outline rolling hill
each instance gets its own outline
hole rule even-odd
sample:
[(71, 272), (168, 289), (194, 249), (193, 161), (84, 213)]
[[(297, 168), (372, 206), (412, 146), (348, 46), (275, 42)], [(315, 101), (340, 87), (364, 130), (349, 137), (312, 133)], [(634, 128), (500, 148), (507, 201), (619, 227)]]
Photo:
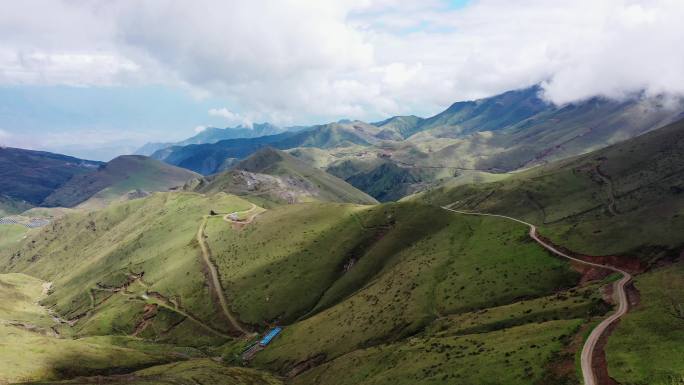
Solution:
[(341, 202), (363, 204), (373, 204), (378, 203), (375, 199), (345, 182), (319, 169), (312, 167), (300, 160), (282, 151), (268, 147), (264, 147), (234, 166), (232, 170), (207, 177), (197, 182), (191, 183), (192, 188), (196, 191), (203, 193), (215, 193), (221, 191), (245, 197), (263, 203), (262, 199), (274, 203), (295, 203), (315, 200), (333, 202)]
[(530, 221), (539, 227), (542, 235), (553, 242), (581, 255), (591, 255), (593, 259), (623, 266), (642, 273), (635, 278), (634, 291), (631, 298), (634, 308), (622, 319), (609, 339), (605, 349), (609, 376), (619, 383), (667, 384), (681, 377), (684, 370), (678, 357), (683, 356), (681, 327), (683, 316), (681, 306), (684, 300), (684, 194), (684, 120), (640, 136), (587, 154), (537, 167), (492, 183), (436, 188), (406, 199), (440, 205), (450, 204), (459, 209), (510, 215)]
[(261, 148), (268, 146), (282, 150), (300, 147), (313, 147), (325, 149), (344, 147), (355, 145), (369, 145), (380, 140), (376, 137), (381, 130), (374, 126), (361, 122), (351, 122), (347, 123), (332, 123), (313, 127), (297, 132), (289, 132), (256, 138), (249, 138), (226, 140), (211, 144), (177, 146), (155, 152), (152, 157), (177, 166), (186, 168), (200, 173), (204, 175), (208, 175), (229, 169), (238, 161), (247, 157)]
[(17, 211), (8, 207), (12, 206), (41, 205), (46, 198), (76, 175), (91, 173), (104, 163), (90, 161), (53, 153), (5, 147), (0, 147), (0, 193), (3, 197), (2, 205), (7, 211)]
[(452, 188), (437, 188), (415, 197), (416, 199), (441, 205), (456, 203), (455, 207), (471, 210), (506, 214), (526, 219), (541, 226), (543, 234), (575, 251), (592, 255), (638, 255), (651, 263), (680, 249), (684, 241), (672, 229), (684, 227), (682, 220), (684, 180), (684, 120), (638, 137), (577, 157), (530, 169), (494, 183), (469, 185)]
[[(155, 157), (204, 171), (228, 170), (206, 177), (142, 156), (122, 156), (88, 174), (75, 175), (43, 201), (68, 204), (112, 202), (95, 210), (67, 210), (42, 229), (0, 228), (0, 314), (0, 382), (75, 383), (187, 383), (392, 385), (467, 384), (578, 384), (577, 357), (591, 328), (610, 313), (615, 301), (610, 290), (618, 277), (554, 255), (531, 239), (527, 225), (503, 218), (463, 215), (442, 209), (445, 204), (461, 210), (510, 215), (537, 224), (542, 236), (572, 254), (598, 262), (620, 265), (636, 275), (627, 295), (632, 308), (615, 327), (605, 346), (604, 374), (624, 384), (672, 385), (684, 377), (682, 331), (684, 286), (684, 119), (653, 131), (650, 126), (673, 118), (678, 112), (659, 108), (639, 114), (651, 100), (612, 102), (596, 99), (562, 107), (544, 105), (532, 89), (483, 100), (456, 104), (435, 118), (397, 117), (374, 125), (344, 121), (291, 133), (169, 148)], [(259, 336), (277, 325), (284, 331), (247, 359), (242, 353), (258, 346)], [(490, 162), (526, 167), (513, 173), (492, 173), (474, 166)], [(581, 149), (620, 139), (632, 138), (589, 153), (565, 157)], [(420, 191), (397, 202), (379, 204), (341, 178), (387, 201)], [(136, 194), (140, 199), (118, 199), (133, 189), (164, 192)], [(539, 158), (535, 145), (554, 147)]]
[(181, 186), (191, 178), (196, 178), (198, 175), (190, 171), (169, 165), (144, 156), (129, 155), (117, 157), (99, 168), (94, 172), (75, 176), (59, 188), (54, 191), (44, 200), (43, 205), (52, 206), (73, 207), (89, 200), (91, 206), (99, 206), (121, 198), (126, 194), (132, 191), (139, 191), (133, 193), (133, 197), (157, 191), (165, 191), (173, 187)]
[(553, 105), (543, 100), (540, 87), (536, 86), (472, 101), (457, 102), (433, 117), (397, 116), (371, 124), (358, 121), (345, 121), (315, 126), (299, 131), (261, 137), (225, 140), (210, 144), (175, 146), (156, 151), (152, 156), (156, 159), (206, 175), (227, 170), (262, 147), (268, 146), (290, 152), (361, 189), (381, 201), (396, 200), (415, 192), (460, 176), (462, 171), (487, 173), (504, 173), (573, 156), (631, 138), (670, 123), (684, 116), (684, 104), (681, 100), (670, 103), (661, 97), (634, 97), (618, 101), (597, 97), (565, 105)]
[[(552, 257), (525, 237), (524, 226), (497, 220), (456, 216), (438, 208), (409, 202), (370, 206), (328, 203), (285, 204), (265, 211), (244, 227), (234, 227), (220, 215), (208, 216), (209, 211), (226, 212), (248, 210), (250, 203), (231, 195), (170, 192), (112, 205), (104, 210), (70, 214), (0, 253), (0, 270), (8, 272), (21, 272), (53, 283), (42, 303), (73, 324), (61, 326), (78, 341), (98, 338), (125, 344), (132, 350), (127, 362), (112, 362), (109, 369), (81, 369), (92, 374), (132, 372), (131, 366), (161, 364), (168, 356), (137, 356), (133, 351), (156, 351), (169, 345), (194, 352), (191, 357), (222, 354), (224, 364), (235, 364), (236, 357), (249, 340), (235, 337), (212, 291), (220, 290), (230, 303), (229, 309), (248, 330), (262, 331), (275, 322), (286, 331), (250, 363), (253, 368), (287, 377), (291, 383), (312, 384), (325, 377), (326, 384), (363, 358), (365, 377), (349, 377), (343, 381), (364, 384), (401, 380), (424, 385), (447, 377), (475, 384), (482, 373), (492, 373), (492, 362), (501, 362), (512, 352), (525, 364), (513, 369), (497, 368), (510, 385), (557, 377), (550, 364), (571, 341), (587, 317), (604, 313), (606, 308), (595, 287), (575, 288), (581, 276), (566, 262)], [(221, 286), (211, 287), (198, 242), (206, 243)], [(30, 365), (20, 373), (28, 378), (41, 378)], [(68, 367), (62, 366), (63, 379), (70, 379)], [(44, 351), (31, 357), (43, 357), (53, 353)], [(88, 356), (77, 349), (72, 357)], [(414, 356), (415, 350), (426, 351), (425, 355)], [(412, 364), (395, 365), (408, 359)], [(134, 336), (141, 342), (127, 342)], [(209, 366), (204, 373), (218, 370)], [(439, 361), (439, 369), (430, 366)]]

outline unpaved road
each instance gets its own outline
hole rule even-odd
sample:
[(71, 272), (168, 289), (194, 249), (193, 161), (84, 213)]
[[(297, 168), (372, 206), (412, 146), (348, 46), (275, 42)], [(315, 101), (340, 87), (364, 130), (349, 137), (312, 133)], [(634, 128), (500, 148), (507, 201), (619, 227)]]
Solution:
[(202, 257), (210, 274), (216, 294), (218, 298), (222, 309), (232, 328), (240, 332), (245, 335), (250, 334), (249, 330), (244, 329), (230, 311), (229, 306), (222, 289), (219, 279), (217, 270), (211, 260), (209, 251), (204, 238), (204, 232), (207, 222), (208, 216), (204, 216), (197, 233), (197, 240), (200, 246)]
[(600, 165), (595, 165), (595, 171), (596, 173), (602, 181), (606, 184), (607, 188), (607, 193), (609, 202), (607, 206), (610, 213), (615, 216), (619, 214), (617, 210), (616, 202), (613, 183), (609, 176), (603, 173), (600, 168)]
[[(230, 223), (234, 223), (243, 225), (251, 223), (257, 215), (261, 214), (261, 211), (250, 216), (245, 220), (234, 220), (230, 218), (231, 213), (227, 214), (223, 216), (223, 220)], [(252, 212), (257, 209), (257, 206), (253, 203), (251, 208), (247, 210), (239, 212), (237, 213), (244, 213), (244, 214)]]
[(571, 256), (559, 250), (542, 240), (538, 235), (536, 226), (522, 220), (503, 215), (461, 211), (452, 209), (444, 205), (443, 209), (456, 213), (466, 215), (486, 216), (503, 218), (523, 224), (529, 227), (529, 233), (530, 237), (543, 247), (555, 254), (560, 256), (582, 264), (610, 270), (622, 274), (622, 278), (618, 281), (614, 283), (614, 294), (617, 293), (618, 308), (612, 315), (605, 319), (597, 326), (593, 330), (585, 342), (581, 354), (581, 366), (584, 385), (598, 385), (596, 374), (592, 365), (594, 352), (595, 348), (600, 337), (612, 323), (627, 313), (629, 306), (625, 286), (632, 278), (630, 274), (620, 269), (610, 266), (585, 261)]

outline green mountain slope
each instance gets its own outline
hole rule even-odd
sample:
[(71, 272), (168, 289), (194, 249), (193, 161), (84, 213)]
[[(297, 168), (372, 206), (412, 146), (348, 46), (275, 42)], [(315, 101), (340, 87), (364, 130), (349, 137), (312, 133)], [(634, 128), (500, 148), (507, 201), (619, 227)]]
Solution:
[(684, 109), (681, 104), (669, 105), (659, 98), (644, 99), (634, 98), (623, 101), (617, 101), (595, 98), (563, 106), (555, 106), (542, 101), (537, 86), (474, 101), (456, 103), (443, 112), (427, 119), (401, 116), (376, 123), (384, 140), (379, 143), (342, 149), (332, 148), (319, 153), (298, 149), (291, 152), (337, 176), (382, 201), (395, 200), (407, 195), (459, 177), (461, 173), (481, 172), (483, 177), (496, 173), (500, 174), (577, 155), (631, 138), (670, 123), (680, 118)]
[(236, 160), (241, 160), (262, 148), (267, 146), (283, 150), (299, 147), (314, 147), (326, 149), (330, 148), (347, 147), (353, 145), (368, 145), (379, 140), (376, 136), (380, 131), (377, 127), (361, 122), (356, 121), (345, 123), (333, 123), (311, 127), (297, 132), (288, 132), (255, 138), (246, 138), (226, 140), (211, 144), (176, 146), (156, 152), (152, 157), (177, 166), (182, 167), (207, 175), (226, 170), (233, 166)]
[(660, 257), (672, 256), (684, 243), (681, 233), (672, 229), (684, 229), (684, 194), (684, 120), (627, 141), (581, 156), (539, 167), (514, 175), (500, 182), (451, 188), (438, 188), (414, 198), (441, 205), (456, 203), (455, 208), (505, 214), (526, 219), (541, 226), (543, 235), (575, 251), (592, 255), (635, 255), (652, 264)]
[[(221, 190), (218, 185), (224, 184), (222, 191), (232, 193), (246, 190), (250, 195), (265, 194), (273, 197), (277, 201), (284, 201), (292, 203), (314, 199), (322, 201), (364, 204), (371, 204), (378, 203), (375, 199), (344, 181), (321, 170), (310, 166), (302, 161), (282, 151), (267, 147), (258, 151), (234, 166), (234, 171), (212, 177), (211, 182), (201, 187), (200, 192), (212, 192)], [(257, 180), (264, 175), (275, 177), (277, 181), (265, 181), (263, 186), (254, 186), (255, 183), (239, 184), (230, 183), (226, 186), (223, 179), (230, 177), (234, 179), (237, 170), (249, 173)]]
[[(553, 375), (549, 362), (568, 344), (585, 317), (606, 311), (596, 288), (575, 290), (579, 277), (566, 262), (555, 258), (527, 238), (524, 226), (495, 219), (458, 216), (432, 206), (407, 202), (372, 206), (326, 203), (283, 205), (263, 212), (246, 225), (228, 224), (221, 214), (208, 217), (202, 234), (231, 312), (249, 329), (260, 331), (275, 323), (285, 326), (285, 332), (267, 349), (257, 355), (251, 366), (284, 375), (297, 374), (295, 383), (317, 383), (316, 377), (335, 378), (358, 357), (379, 358), (366, 363), (365, 376), (347, 379), (356, 383), (383, 383), (401, 378), (420, 384), (441, 380), (445, 373), (475, 384), (481, 373), (492, 373), (492, 363), (505, 360), (508, 353), (533, 344), (539, 347), (514, 356), (525, 364), (504, 374), (511, 384), (526, 384)], [(0, 253), (0, 270), (26, 273), (54, 283), (43, 303), (74, 323), (69, 332), (80, 339), (114, 335), (182, 346), (192, 345), (206, 354), (222, 354), (229, 363), (247, 342), (236, 338), (221, 311), (202, 260), (197, 234), (208, 212), (226, 213), (250, 209), (251, 204), (239, 198), (223, 194), (204, 195), (178, 192), (158, 194), (87, 213), (72, 213)], [(459, 328), (450, 318), (467, 320), (467, 327)], [(388, 362), (378, 353), (398, 351)], [(430, 353), (417, 360), (415, 353), (429, 348)], [(409, 359), (415, 363), (409, 366), (391, 364)], [(562, 293), (563, 301), (556, 303), (556, 293)], [(504, 339), (510, 343), (488, 343)], [(431, 365), (442, 363), (439, 370)]]
[(0, 147), (0, 195), (5, 196), (3, 206), (9, 207), (8, 200), (12, 199), (15, 203), (23, 201), (31, 205), (40, 205), (50, 194), (70, 180), (75, 175), (91, 173), (101, 166), (101, 162), (89, 161), (52, 153), (5, 147)]
[(56, 206), (73, 207), (89, 199), (93, 200), (95, 205), (112, 201), (120, 198), (125, 194), (133, 190), (140, 190), (146, 192), (164, 191), (174, 187), (181, 186), (188, 180), (199, 176), (190, 171), (169, 165), (144, 156), (120, 156), (109, 162), (93, 173), (76, 176), (52, 193), (45, 199), (44, 204), (48, 206)]
[(0, 195), (0, 217), (11, 215), (18, 214), (31, 208), (33, 206), (25, 201), (18, 199), (11, 198), (7, 196)]

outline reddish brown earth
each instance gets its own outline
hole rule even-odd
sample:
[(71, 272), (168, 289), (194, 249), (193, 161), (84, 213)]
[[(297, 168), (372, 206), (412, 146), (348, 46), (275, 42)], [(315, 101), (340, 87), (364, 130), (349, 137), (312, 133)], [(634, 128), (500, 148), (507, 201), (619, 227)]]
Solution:
[(143, 311), (142, 318), (136, 325), (134, 332), (133, 331), (132, 336), (137, 336), (146, 329), (152, 319), (157, 315), (158, 307), (156, 304), (146, 304)]
[[(597, 385), (619, 385), (619, 383), (609, 376), (607, 366), (607, 360), (605, 352), (605, 347), (609, 337), (619, 324), (619, 320), (609, 326), (598, 341), (594, 351), (592, 366), (593, 367), (597, 377)], [(632, 283), (625, 287), (627, 294), (630, 309), (632, 309), (639, 304), (640, 299), (640, 295), (638, 291)], [(609, 285), (605, 287), (603, 295), (604, 299), (608, 302), (613, 302), (613, 285)]]
[[(547, 238), (537, 234), (540, 239), (557, 249), (575, 258), (588, 262), (603, 265), (612, 266), (625, 271), (631, 274), (639, 274), (645, 272), (648, 267), (644, 262), (635, 257), (619, 256), (610, 255), (608, 256), (592, 256), (580, 254), (561, 246), (555, 244)], [(609, 270), (602, 268), (588, 265), (577, 262), (571, 262), (573, 269), (579, 272), (582, 276), (580, 282), (580, 286), (590, 281), (602, 279), (614, 273)]]
[(594, 351), (592, 364), (598, 385), (618, 385), (620, 384), (609, 376), (607, 368), (607, 361), (604, 349), (610, 335), (615, 329), (619, 323), (619, 320), (609, 326), (599, 339)]

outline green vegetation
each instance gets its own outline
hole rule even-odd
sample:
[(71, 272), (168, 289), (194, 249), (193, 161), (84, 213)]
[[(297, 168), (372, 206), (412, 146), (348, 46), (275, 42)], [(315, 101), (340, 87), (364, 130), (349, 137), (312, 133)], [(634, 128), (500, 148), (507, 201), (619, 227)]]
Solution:
[(95, 172), (76, 176), (52, 193), (45, 199), (44, 204), (50, 206), (57, 206), (72, 207), (85, 202), (85, 206), (89, 208), (103, 208), (107, 203), (121, 199), (127, 193), (133, 190), (140, 190), (142, 194), (159, 191), (165, 191), (173, 187), (181, 186), (189, 179), (198, 177), (198, 175), (190, 171), (169, 165), (147, 157), (130, 155), (117, 157), (101, 167)]
[(75, 335), (138, 334), (147, 338), (157, 338), (182, 344), (210, 344), (223, 342), (225, 326), (207, 288), (195, 235), (203, 217), (211, 211), (228, 212), (248, 209), (252, 205), (236, 197), (218, 194), (207, 197), (190, 193), (157, 193), (147, 198), (114, 205), (104, 210), (85, 213), (78, 212), (67, 216), (23, 240), (13, 247), (0, 251), (0, 263), (4, 270), (19, 271), (54, 282), (54, 292), (42, 301), (67, 319), (79, 319), (74, 328)]
[(341, 385), (388, 384), (487, 384), (528, 385), (542, 382), (546, 375), (543, 364), (551, 361), (567, 341), (568, 337), (576, 333), (581, 320), (563, 320), (522, 326), (488, 333), (463, 336), (428, 337), (418, 337), (397, 343), (359, 350), (313, 369), (296, 378), (293, 384), (320, 384), (333, 383)]
[(18, 273), (11, 273), (7, 274), (0, 274), (0, 297), (2, 300), (0, 303), (0, 319), (7, 322), (28, 325), (32, 325), (38, 328), (46, 329), (54, 326), (55, 322), (37, 302), (43, 294), (45, 290), (42, 280)]
[(103, 163), (84, 160), (68, 156), (40, 151), (36, 151), (7, 147), (0, 147), (0, 216), (4, 215), (2, 211), (11, 214), (17, 214), (33, 206), (42, 204), (46, 197), (70, 180), (73, 176), (93, 172)]
[(624, 385), (669, 385), (681, 383), (684, 379), (684, 344), (684, 275), (684, 263), (681, 262), (675, 265), (657, 269), (636, 278), (635, 285), (640, 294), (640, 304), (623, 318), (609, 340), (606, 348), (609, 372), (612, 378)]
[(47, 380), (80, 375), (104, 374), (128, 371), (147, 366), (180, 359), (181, 356), (196, 355), (193, 351), (168, 345), (158, 345), (125, 337), (92, 337), (77, 339), (64, 338), (63, 332), (68, 332), (68, 326), (59, 323), (42, 307), (36, 303), (44, 294), (46, 287), (44, 281), (22, 274), (0, 274), (0, 347), (0, 382), (17, 382), (43, 379)]
[(680, 198), (684, 189), (684, 159), (681, 155), (684, 151), (684, 120), (630, 140), (578, 157), (531, 169), (495, 183), (462, 186), (455, 188), (438, 188), (413, 198), (420, 201), (441, 205), (455, 204), (455, 208), (510, 215), (528, 220), (541, 227), (541, 233), (557, 243), (577, 252), (592, 255), (632, 255), (652, 265), (661, 258), (673, 258), (684, 243), (681, 231), (672, 230), (684, 228), (684, 201)]
[(8, 248), (15, 245), (19, 243), (22, 238), (30, 231), (26, 226), (20, 225), (11, 224), (9, 225), (0, 225), (0, 249)]
[(18, 214), (26, 210), (31, 209), (32, 205), (24, 201), (17, 199), (10, 198), (4, 195), (0, 195), (0, 217)]
[(196, 359), (155, 366), (134, 372), (125, 376), (114, 376), (106, 378), (90, 379), (78, 379), (70, 381), (50, 382), (40, 382), (32, 384), (81, 384), (86, 385), (94, 381), (104, 381), (108, 384), (147, 385), (182, 385), (209, 384), (242, 385), (278, 385), (283, 383), (274, 376), (253, 369), (233, 367), (228, 367), (208, 359)]
[[(336, 289), (368, 267), (372, 259), (365, 264), (364, 257), (330, 288), (309, 317), (287, 327), (282, 335), (256, 357), (255, 365), (276, 369), (284, 373), (292, 369), (294, 364), (321, 357), (329, 363), (312, 371), (323, 378), (334, 378), (338, 362), (345, 362), (368, 347), (389, 344), (388, 352), (413, 341), (412, 336), (418, 334), (423, 339), (452, 337), (466, 333), (494, 332), (507, 327), (555, 319), (573, 319), (599, 313), (604, 308), (594, 293), (560, 294), (568, 299), (565, 305), (554, 308), (548, 299), (533, 300), (576, 284), (578, 276), (570, 270), (565, 262), (552, 257), (527, 238), (524, 226), (497, 219), (466, 217), (451, 214), (443, 210), (401, 204), (396, 209), (409, 207), (413, 213), (422, 212), (424, 221), (392, 239), (389, 232), (372, 249), (377, 250), (387, 238), (387, 247), (413, 231), (426, 229), (428, 235), (411, 242), (397, 252), (387, 253), (384, 264), (371, 280), (356, 283), (354, 287), (360, 288), (351, 295), (335, 295)], [(369, 368), (369, 383), (404, 375), (402, 366), (381, 369), (386, 362), (382, 357), (373, 356), (366, 364)], [(460, 317), (464, 327), (461, 332), (444, 327), (449, 317)], [(476, 316), (476, 312), (498, 313), (503, 322)], [(549, 361), (537, 360), (532, 364), (536, 372), (543, 373)], [(558, 351), (552, 336), (544, 342), (546, 352)], [(412, 377), (413, 383), (429, 383), (434, 380), (427, 377), (421, 382)], [(447, 365), (462, 365), (455, 357)], [(397, 215), (397, 226), (404, 219)], [(308, 374), (303, 378), (316, 382)], [(531, 300), (516, 305), (523, 298)], [(473, 320), (466, 326), (468, 316)], [(484, 334), (476, 338), (487, 338)]]
[[(509, 378), (542, 378), (581, 320), (606, 311), (594, 288), (575, 290), (579, 277), (565, 261), (554, 258), (527, 237), (525, 226), (499, 219), (460, 216), (433, 206), (409, 202), (370, 206), (318, 202), (278, 206), (265, 211), (240, 198), (219, 193), (207, 196), (191, 193), (156, 193), (146, 198), (113, 205), (101, 211), (71, 213), (0, 253), (2, 270), (20, 271), (55, 282), (49, 295), (40, 302), (76, 323), (67, 331), (80, 343), (69, 348), (78, 352), (84, 342), (114, 349), (132, 349), (130, 361), (114, 363), (128, 374), (138, 367), (178, 360), (162, 354), (146, 341), (199, 348), (187, 356), (220, 355), (233, 364), (247, 342), (231, 338), (231, 331), (212, 291), (195, 236), (202, 221), (213, 209), (216, 213), (247, 212), (257, 215), (249, 225), (231, 224), (220, 215), (208, 216), (204, 236), (232, 313), (248, 328), (262, 330), (274, 323), (286, 326), (283, 334), (251, 361), (255, 368), (286, 374), (312, 358), (318, 367), (297, 377), (296, 383), (318, 376), (332, 376), (353, 355), (374, 357), (390, 347), (404, 353), (395, 359), (442, 344), (457, 346), (477, 341), (467, 355), (456, 353), (444, 363), (448, 376), (465, 376), (459, 366), (483, 352), (483, 371), (492, 361), (505, 360), (507, 350), (481, 350), (486, 339), (521, 338), (503, 348), (515, 350), (527, 344), (539, 347), (519, 355), (526, 365)], [(389, 379), (404, 375), (423, 376), (428, 384), (437, 372), (434, 359), (444, 353), (426, 355), (413, 367), (384, 368), (385, 360), (367, 364), (369, 379), (380, 380), (376, 372), (381, 369)], [(112, 369), (93, 358), (92, 364), (79, 373), (113, 374)], [(38, 373), (33, 379), (67, 379), (71, 377), (28, 367)], [(172, 381), (166, 378), (144, 377), (139, 371), (134, 378), (141, 381)]]
[(234, 166), (232, 170), (195, 182), (192, 187), (195, 191), (206, 193), (214, 193), (220, 191), (242, 196), (258, 204), (263, 204), (259, 199), (276, 203), (289, 203), (315, 201), (341, 202), (363, 204), (373, 204), (378, 203), (375, 199), (345, 182), (319, 169), (315, 168), (284, 152), (267, 147), (256, 152), (246, 159)]

